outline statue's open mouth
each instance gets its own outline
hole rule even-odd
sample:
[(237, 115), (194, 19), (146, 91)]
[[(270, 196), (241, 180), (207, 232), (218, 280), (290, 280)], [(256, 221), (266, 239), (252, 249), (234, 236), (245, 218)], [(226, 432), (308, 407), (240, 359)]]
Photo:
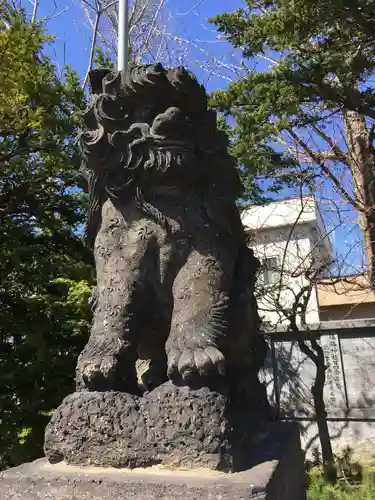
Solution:
[(143, 146), (147, 144), (149, 148), (160, 150), (172, 150), (179, 151), (194, 152), (194, 145), (187, 140), (175, 140), (163, 137), (164, 136), (147, 135), (135, 140), (131, 145), (132, 148), (139, 146)]
[(173, 150), (181, 150), (189, 152), (193, 151), (193, 145), (186, 141), (171, 140), (162, 138), (163, 139), (156, 139), (154, 137), (150, 138), (150, 139), (156, 149)]

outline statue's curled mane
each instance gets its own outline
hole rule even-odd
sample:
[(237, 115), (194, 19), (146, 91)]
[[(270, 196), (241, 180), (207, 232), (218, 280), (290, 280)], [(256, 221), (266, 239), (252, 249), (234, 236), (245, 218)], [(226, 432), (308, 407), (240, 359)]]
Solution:
[(241, 184), (233, 168), (233, 161), (228, 152), (228, 140), (226, 134), (217, 129), (216, 113), (208, 108), (206, 93), (193, 74), (183, 68), (165, 69), (159, 64), (131, 67), (127, 74), (103, 69), (92, 71), (90, 75), (91, 101), (83, 116), (85, 128), (80, 137), (80, 146), (83, 157), (80, 175), (89, 193), (89, 211), (85, 231), (86, 243), (92, 247), (100, 222), (101, 206), (108, 196), (114, 199), (119, 198), (123, 201), (135, 200), (143, 210), (165, 225), (165, 217), (143, 199), (143, 188), (154, 172), (162, 173), (175, 167), (187, 177), (191, 164), (195, 164), (202, 182), (209, 185), (225, 183), (225, 192), (231, 185), (234, 198), (241, 192)]

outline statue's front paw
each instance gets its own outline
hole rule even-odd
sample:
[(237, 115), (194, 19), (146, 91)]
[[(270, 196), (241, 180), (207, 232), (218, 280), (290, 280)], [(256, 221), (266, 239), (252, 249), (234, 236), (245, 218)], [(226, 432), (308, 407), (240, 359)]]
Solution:
[(77, 366), (77, 385), (81, 388), (96, 391), (111, 390), (114, 376), (117, 366), (117, 360), (115, 356), (106, 355), (102, 358), (82, 359)]
[(225, 373), (225, 359), (222, 353), (217, 348), (210, 346), (203, 349), (202, 348), (178, 350), (179, 349), (171, 349), (168, 353), (168, 376), (171, 380), (175, 380), (181, 378), (185, 381), (198, 375), (205, 376), (216, 373), (223, 376)]

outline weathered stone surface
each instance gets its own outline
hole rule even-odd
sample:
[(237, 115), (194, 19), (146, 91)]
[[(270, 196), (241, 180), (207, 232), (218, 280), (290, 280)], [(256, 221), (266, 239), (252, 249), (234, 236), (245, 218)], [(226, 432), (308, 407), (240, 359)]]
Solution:
[(232, 470), (232, 455), (229, 440), (230, 423), (228, 419), (228, 398), (224, 395), (206, 388), (194, 391), (186, 387), (178, 387), (169, 382), (142, 397), (116, 392), (77, 392), (65, 398), (47, 426), (45, 438), (45, 455), (53, 463), (63, 460), (71, 464), (122, 467), (143, 467), (161, 463), (171, 465), (205, 467), (221, 470)]
[(68, 466), (62, 463), (51, 465), (44, 459), (6, 471), (0, 475), (0, 500), (181, 500), (306, 500), (306, 481), (300, 447), (298, 426), (286, 424), (273, 433), (272, 440), (278, 443), (276, 447), (269, 443), (265, 455), (258, 449), (266, 443), (259, 443), (256, 453), (259, 459), (256, 465), (244, 472), (232, 474), (204, 469), (186, 471), (156, 466), (146, 469), (121, 469)]
[(53, 417), (46, 431), (45, 452), (49, 461), (124, 467), (133, 467), (158, 463), (208, 467), (219, 470), (240, 470), (249, 467), (245, 451), (270, 416), (265, 388), (259, 383), (258, 374), (267, 352), (267, 345), (259, 333), (260, 322), (254, 292), (256, 273), (259, 263), (247, 244), (236, 201), (242, 190), (240, 178), (228, 149), (228, 136), (218, 129), (216, 112), (208, 108), (207, 94), (193, 74), (183, 68), (165, 69), (159, 64), (130, 67), (127, 73), (98, 70), (91, 73), (91, 100), (84, 116), (85, 129), (80, 138), (82, 161), (81, 171), (89, 196), (89, 211), (84, 236), (94, 255), (97, 285), (92, 296), (93, 321), (90, 338), (78, 359), (76, 370), (76, 393), (66, 398)]
[[(48, 498), (66, 498), (67, 492), (78, 491), (77, 498), (105, 498), (112, 486), (114, 498), (201, 498), (202, 494), (217, 498), (233, 494), (237, 498), (252, 498), (269, 490), (275, 498), (291, 498), (300, 482), (285, 480), (286, 463), (301, 463), (298, 429), (270, 423), (270, 411), (264, 386), (259, 382), (258, 373), (266, 357), (267, 345), (259, 334), (260, 322), (254, 292), (258, 261), (248, 247), (236, 203), (242, 187), (235, 164), (228, 151), (228, 137), (218, 129), (215, 111), (209, 109), (205, 90), (191, 73), (182, 68), (167, 70), (158, 64), (130, 68), (127, 74), (100, 70), (91, 74), (92, 99), (84, 115), (85, 130), (81, 136), (82, 172), (89, 195), (89, 211), (85, 231), (86, 243), (92, 248), (96, 266), (97, 285), (92, 297), (93, 321), (90, 337), (77, 362), (76, 375), (77, 392), (67, 397), (55, 412), (46, 430), (45, 453), (49, 463), (133, 469), (158, 465), (227, 472), (217, 490), (215, 484), (191, 487), (178, 481), (175, 489), (150, 481), (148, 490), (132, 479), (125, 490), (113, 484), (113, 476), (108, 476), (108, 488), (73, 487), (71, 474), (54, 497), (48, 489), (42, 494)], [(262, 486), (256, 490), (244, 481), (237, 492), (230, 474), (251, 468), (259, 472), (249, 472)]]
[(182, 466), (191, 469), (203, 467), (228, 472), (238, 472), (248, 469), (261, 462), (274, 460), (274, 456), (282, 455), (286, 434), (299, 445), (299, 428), (276, 422), (262, 422), (260, 414), (249, 410), (242, 402), (234, 404), (223, 390), (219, 392), (208, 388), (193, 390), (188, 387), (178, 387), (169, 382), (142, 397), (116, 392), (77, 392), (67, 397), (56, 411), (46, 429), (45, 444), (45, 455), (52, 464), (62, 461), (74, 465), (135, 468), (156, 465)]
[(195, 378), (210, 376), (223, 377), (226, 370), (234, 386), (245, 376), (257, 380), (257, 354), (259, 318), (254, 297), (254, 283), (259, 263), (247, 245), (236, 201), (243, 189), (235, 164), (228, 151), (228, 136), (218, 129), (215, 110), (209, 109), (206, 91), (193, 74), (183, 68), (164, 69), (160, 64), (131, 67), (127, 73), (100, 70), (90, 73), (92, 100), (84, 114), (85, 129), (80, 139), (83, 162), (81, 170), (90, 199), (85, 235), (87, 244), (92, 248), (95, 257), (97, 285), (93, 303), (94, 316), (90, 339), (78, 359), (76, 374), (77, 390), (108, 391), (114, 390), (135, 394), (150, 390), (169, 380), (190, 385)]

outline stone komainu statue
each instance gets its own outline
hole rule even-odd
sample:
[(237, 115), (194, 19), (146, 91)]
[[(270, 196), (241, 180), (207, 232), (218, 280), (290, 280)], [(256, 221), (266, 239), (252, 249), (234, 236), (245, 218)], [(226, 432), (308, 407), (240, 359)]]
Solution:
[[(141, 475), (115, 475), (112, 471), (57, 468), (45, 468), (43, 461), (12, 473), (10, 481), (21, 481), (18, 490), (12, 483), (10, 493), (24, 492), (23, 476), (27, 478), (26, 495), (83, 498), (178, 498), (220, 497), (305, 499), (305, 478), (298, 426), (273, 422), (264, 387), (257, 379), (266, 354), (266, 343), (261, 341), (254, 289), (257, 262), (247, 245), (235, 201), (242, 187), (228, 150), (227, 137), (217, 129), (215, 113), (208, 109), (205, 91), (188, 71), (181, 68), (166, 71), (161, 65), (132, 67), (127, 75), (98, 70), (91, 74), (92, 101), (85, 115), (86, 130), (81, 137), (83, 157), (82, 175), (89, 192), (90, 206), (85, 235), (94, 252), (97, 274), (97, 286), (92, 302), (94, 317), (91, 336), (78, 361), (76, 374), (77, 390), (66, 397), (53, 413), (45, 432), (44, 451), (49, 462), (91, 467), (142, 468)], [(227, 481), (224, 474), (214, 479), (202, 472), (202, 468), (245, 473)], [(192, 477), (162, 470), (166, 468), (200, 469)], [(143, 468), (160, 465), (158, 474), (145, 475)], [(296, 480), (289, 480), (288, 470), (292, 470)]]
[(99, 70), (91, 74), (92, 100), (84, 116), (86, 129), (80, 138), (84, 161), (80, 171), (88, 189), (90, 204), (84, 237), (95, 253), (97, 284), (94, 299), (94, 319), (90, 338), (78, 361), (76, 376), (77, 390), (107, 391), (112, 390), (138, 394), (158, 386), (169, 378), (176, 384), (201, 385), (202, 381), (225, 375), (237, 387), (244, 385), (249, 390), (257, 391), (257, 372), (264, 358), (262, 341), (258, 335), (259, 321), (254, 294), (254, 283), (258, 263), (247, 245), (235, 200), (241, 194), (242, 188), (233, 160), (229, 154), (227, 135), (217, 129), (216, 113), (208, 108), (205, 90), (190, 72), (182, 68), (167, 70), (157, 65), (131, 67), (125, 79), (121, 73)]

